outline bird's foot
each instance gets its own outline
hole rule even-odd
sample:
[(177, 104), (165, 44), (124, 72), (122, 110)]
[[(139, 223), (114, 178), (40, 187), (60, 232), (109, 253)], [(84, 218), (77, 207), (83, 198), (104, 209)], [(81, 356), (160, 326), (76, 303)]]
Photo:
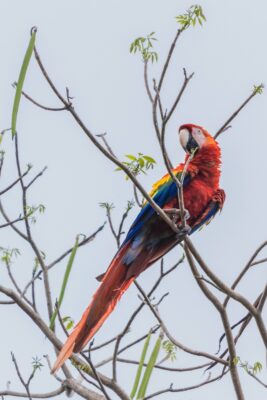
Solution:
[[(165, 212), (170, 215), (170, 217), (175, 224), (181, 219), (181, 210), (176, 208), (172, 208), (168, 209), (164, 209), (164, 213)], [(190, 218), (190, 214), (188, 210), (186, 209), (184, 209), (184, 221), (186, 221)]]
[(185, 226), (178, 226), (179, 230), (176, 235), (177, 239), (183, 239), (186, 235), (190, 234), (191, 230), (191, 227), (187, 224), (183, 225)]

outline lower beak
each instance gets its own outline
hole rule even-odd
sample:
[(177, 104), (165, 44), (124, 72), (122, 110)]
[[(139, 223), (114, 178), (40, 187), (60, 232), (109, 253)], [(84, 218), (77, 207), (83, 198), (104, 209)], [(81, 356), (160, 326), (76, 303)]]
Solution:
[(190, 132), (189, 137), (189, 138), (186, 145), (186, 151), (190, 154), (194, 151), (199, 148), (198, 144)]

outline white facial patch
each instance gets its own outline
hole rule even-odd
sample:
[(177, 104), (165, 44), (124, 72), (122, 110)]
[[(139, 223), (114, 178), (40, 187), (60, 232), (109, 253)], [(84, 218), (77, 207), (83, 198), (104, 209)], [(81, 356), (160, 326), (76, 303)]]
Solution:
[(188, 129), (184, 128), (179, 131), (179, 138), (181, 145), (185, 150), (189, 139), (189, 133)]
[(204, 134), (200, 128), (193, 128), (192, 131), (192, 135), (197, 144), (198, 144), (199, 148), (201, 148), (205, 142), (206, 140), (206, 138)]

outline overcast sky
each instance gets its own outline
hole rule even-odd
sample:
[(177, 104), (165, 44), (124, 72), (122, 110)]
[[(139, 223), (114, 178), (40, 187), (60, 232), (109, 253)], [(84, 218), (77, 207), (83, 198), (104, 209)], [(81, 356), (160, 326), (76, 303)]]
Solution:
[[(157, 159), (156, 169), (139, 179), (147, 189), (166, 172), (153, 130), (150, 105), (143, 84), (143, 67), (140, 57), (129, 54), (129, 45), (134, 38), (155, 31), (159, 62), (149, 70), (150, 78), (158, 76), (177, 27), (175, 17), (191, 5), (190, 1), (137, 0), (133, 1), (111, 0), (64, 1), (0, 0), (1, 23), (0, 31), (1, 67), (0, 90), (0, 130), (10, 127), (14, 89), (10, 86), (17, 79), (32, 25), (38, 27), (37, 46), (51, 77), (62, 92), (68, 85), (76, 109), (95, 135), (106, 131), (115, 154), (122, 159), (125, 154), (141, 152)], [(51, 261), (72, 245), (77, 233), (90, 234), (105, 221), (105, 214), (98, 204), (105, 201), (115, 203), (114, 221), (117, 225), (127, 201), (133, 198), (132, 185), (94, 147), (66, 112), (48, 113), (23, 100), (17, 117), (22, 164), (32, 163), (35, 173), (47, 165), (49, 169), (30, 191), (30, 204), (45, 204), (46, 211), (33, 229), (39, 246)], [(169, 125), (167, 136), (168, 152), (176, 165), (185, 158), (177, 139), (177, 128), (184, 123), (197, 123), (214, 133), (251, 92), (254, 84), (266, 83), (267, 71), (266, 43), (267, 31), (266, 19), (267, 1), (200, 0), (208, 21), (203, 28), (188, 29), (179, 41), (162, 94), (164, 105), (170, 107), (182, 82), (182, 68), (195, 75)], [(230, 130), (220, 137), (223, 159), (221, 185), (227, 193), (223, 212), (206, 228), (194, 235), (193, 240), (209, 265), (229, 286), (258, 245), (266, 239), (266, 203), (267, 133), (266, 92), (255, 98), (234, 121)], [(215, 353), (223, 328), (216, 312), (199, 290), (185, 262), (159, 289), (157, 299), (166, 292), (171, 292), (159, 309), (174, 336), (189, 347)], [(14, 351), (26, 375), (31, 369), (32, 357), (49, 353), (54, 360), (49, 343), (16, 306), (1, 307), (1, 359), (0, 392), (10, 379), (12, 389), (23, 390), (16, 377), (10, 357), (10, 350)], [(78, 320), (98, 285), (94, 277), (106, 269), (116, 250), (115, 242), (107, 226), (92, 244), (79, 250), (62, 313)], [(138, 303), (136, 289), (132, 286), (96, 337), (96, 344), (118, 333)], [(28, 248), (9, 230), (0, 230), (0, 247), (20, 247), (22, 254), (13, 266), (22, 287), (30, 278), (34, 259)], [(237, 352), (243, 362), (261, 361), (264, 367), (261, 377), (266, 380), (265, 354), (256, 327), (252, 325), (238, 343)], [(25, 84), (25, 90), (45, 105), (60, 106), (32, 59)], [(172, 395), (177, 399), (235, 399), (231, 381), (228, 375), (223, 381), (208, 385), (196, 391)], [(207, 377), (201, 373), (175, 375), (155, 374), (148, 393), (173, 383), (176, 388), (198, 383)], [(249, 273), (238, 289), (253, 302), (266, 281), (266, 267), (262, 264)], [(7, 134), (2, 146), (7, 153), (1, 188), (16, 178), (13, 144)], [(239, 372), (247, 399), (264, 400), (267, 392), (240, 368)], [(124, 339), (124, 343), (147, 332), (155, 322), (147, 310), (137, 321), (131, 333)], [(11, 217), (16, 218), (21, 211), (19, 190), (15, 190), (2, 200)], [(126, 391), (130, 391), (136, 369), (119, 365), (119, 379)], [(33, 389), (47, 391), (56, 387), (46, 368), (33, 385)], [(58, 295), (66, 262), (62, 262), (51, 275), (54, 300)], [(139, 278), (139, 284), (148, 289), (157, 277), (159, 266), (155, 265)], [(200, 362), (178, 351), (176, 365), (180, 367), (196, 365)], [(231, 324), (244, 315), (244, 311), (236, 305), (230, 305)], [(177, 247), (166, 258), (166, 265), (172, 265), (182, 254)], [(129, 358), (138, 359), (141, 349), (128, 352)], [(1, 281), (10, 285), (1, 265)], [(136, 207), (127, 222), (127, 227), (138, 211)], [(40, 303), (39, 307), (46, 317), (44, 305)], [(107, 355), (107, 351), (99, 355), (99, 360)], [(103, 368), (103, 372), (110, 373), (109, 368)], [(169, 394), (161, 399), (172, 398)]]

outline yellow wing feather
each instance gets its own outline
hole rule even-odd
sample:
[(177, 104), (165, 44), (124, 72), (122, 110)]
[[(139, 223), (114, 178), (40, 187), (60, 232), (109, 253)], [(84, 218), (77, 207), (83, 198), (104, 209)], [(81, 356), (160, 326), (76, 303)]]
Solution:
[[(149, 196), (152, 197), (154, 196), (161, 186), (168, 182), (171, 178), (169, 174), (170, 173), (167, 173), (158, 181), (152, 185), (152, 188), (150, 192), (149, 191)], [(180, 165), (173, 169), (172, 170), (174, 174), (176, 174), (181, 173), (183, 169), (182, 165)]]

